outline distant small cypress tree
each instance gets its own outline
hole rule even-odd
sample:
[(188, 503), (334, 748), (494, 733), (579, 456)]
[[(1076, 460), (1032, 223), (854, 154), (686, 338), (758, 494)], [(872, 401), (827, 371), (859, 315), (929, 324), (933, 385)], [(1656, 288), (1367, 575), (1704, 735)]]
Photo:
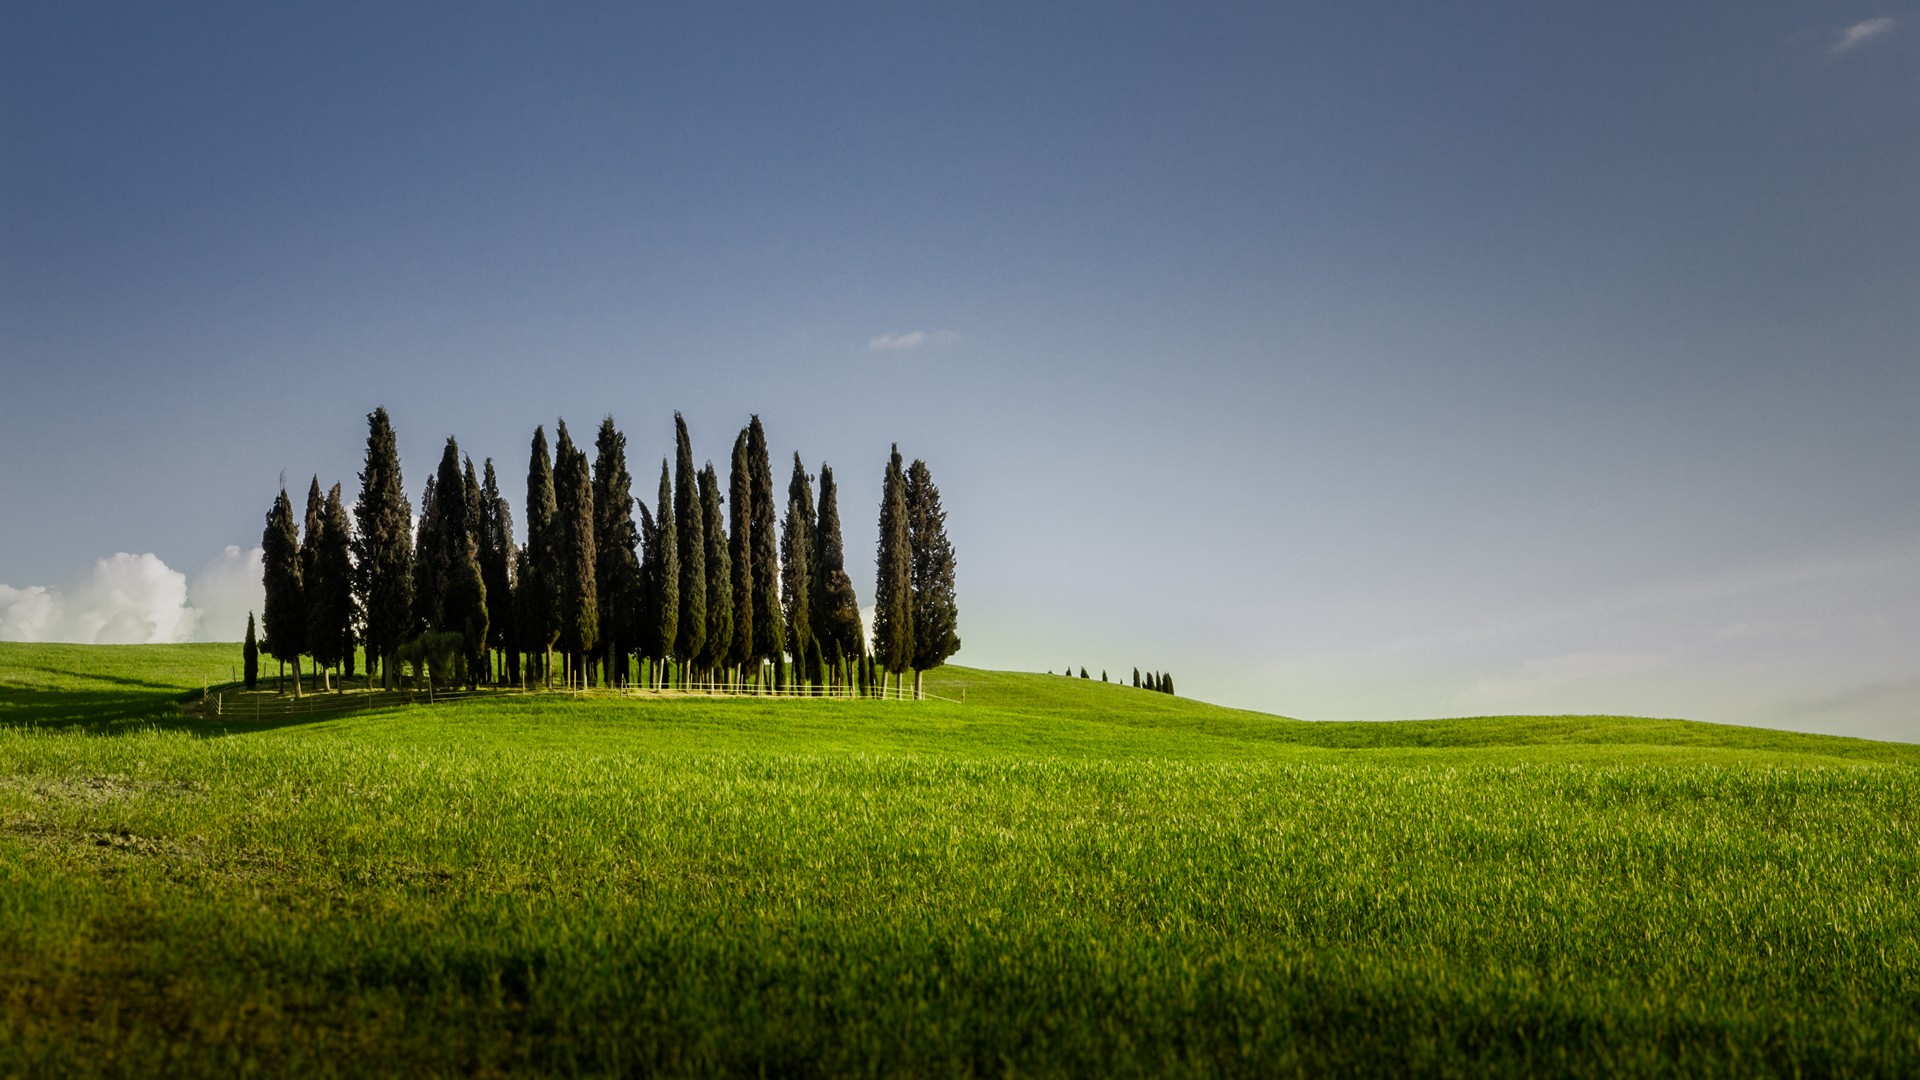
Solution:
[(245, 690), (254, 691), (257, 685), (259, 661), (259, 649), (257, 640), (254, 613), (250, 611), (248, 618), (243, 646), (243, 676)]
[(263, 615), (268, 650), (276, 659), (293, 664), (296, 698), (301, 696), (299, 659), (303, 652), (306, 629), (306, 604), (300, 557), (300, 545), (290, 501), (283, 487), (267, 516), (262, 538), (263, 558), (263, 581), (266, 603)]
[(1101, 677), (1101, 682), (1109, 682), (1107, 670), (1103, 669)]
[(1088, 679), (1089, 677), (1087, 670), (1083, 665), (1080, 670), (1079, 677), (1082, 679)]
[(1170, 673), (1162, 675), (1162, 691), (1170, 696), (1175, 694), (1173, 678)]
[(1135, 688), (1141, 688), (1142, 684), (1140, 669), (1133, 667), (1132, 678), (1132, 686)]

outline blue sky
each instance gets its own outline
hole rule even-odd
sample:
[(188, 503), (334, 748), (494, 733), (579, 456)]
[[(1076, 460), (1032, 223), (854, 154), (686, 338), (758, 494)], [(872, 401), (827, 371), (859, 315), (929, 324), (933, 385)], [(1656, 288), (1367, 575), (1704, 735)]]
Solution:
[(562, 416), (584, 433), (609, 411), (628, 433), (645, 500), (681, 408), (701, 456), (723, 463), (734, 431), (757, 411), (777, 452), (836, 467), (851, 553), (867, 553), (887, 444), (928, 460), (945, 496), (961, 567), (963, 662), (1030, 669), (1168, 667), (1188, 694), (1306, 717), (1385, 717), (1509, 711), (1627, 711), (1920, 739), (1920, 201), (1920, 9), (1911, 3), (1337, 5), (687, 7), (569, 5), (560, 13), (489, 6), (11, 5), (0, 50), (0, 359), (7, 389), (0, 488), (0, 606), (114, 596), (119, 573), (151, 584), (243, 565), (280, 477), (353, 483), (372, 406), (391, 410), (415, 499), (446, 435), (496, 462), (517, 497), (532, 427)]

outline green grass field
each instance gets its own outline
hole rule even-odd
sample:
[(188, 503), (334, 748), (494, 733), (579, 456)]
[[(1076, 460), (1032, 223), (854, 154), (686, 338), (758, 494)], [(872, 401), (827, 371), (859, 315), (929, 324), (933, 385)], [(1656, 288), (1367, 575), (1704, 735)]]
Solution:
[(952, 669), (930, 675), (928, 688), (968, 703), (501, 698), (272, 724), (191, 719), (175, 702), (234, 664), (236, 646), (0, 646), (0, 1075), (216, 1073), (1026, 1075), (1425, 1073), (1432, 1074), (1920, 1074), (1920, 747), (1658, 720), (1526, 717), (1377, 724), (1308, 724), (1073, 678)]

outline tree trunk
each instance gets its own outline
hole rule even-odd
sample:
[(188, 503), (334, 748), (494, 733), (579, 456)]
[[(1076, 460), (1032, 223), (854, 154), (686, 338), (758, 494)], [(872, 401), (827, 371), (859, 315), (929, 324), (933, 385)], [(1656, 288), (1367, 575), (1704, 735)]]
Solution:
[(302, 697), (301, 674), (299, 657), (296, 655), (292, 659), (294, 678), (294, 695), (297, 700)]

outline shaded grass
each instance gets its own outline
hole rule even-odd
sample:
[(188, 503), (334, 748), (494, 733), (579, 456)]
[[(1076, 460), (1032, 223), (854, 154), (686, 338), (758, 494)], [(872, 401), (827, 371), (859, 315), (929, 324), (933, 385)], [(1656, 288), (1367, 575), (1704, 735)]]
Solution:
[[(329, 1072), (1224, 1073), (1900, 1074), (1920, 1066), (1920, 779), (1913, 747), (1624, 718), (1516, 718), (1391, 725), (1313, 725), (1072, 679), (952, 670), (931, 688), (967, 691), (968, 704), (514, 699), (387, 711), (264, 730), (180, 717), (165, 694), (197, 683), (190, 655), (106, 674), (160, 683), (142, 724), (87, 696), (57, 706), (0, 698), (0, 1072)], [(96, 678), (48, 671), (37, 694), (107, 695)], [(12, 684), (15, 647), (0, 647), (0, 683)]]

